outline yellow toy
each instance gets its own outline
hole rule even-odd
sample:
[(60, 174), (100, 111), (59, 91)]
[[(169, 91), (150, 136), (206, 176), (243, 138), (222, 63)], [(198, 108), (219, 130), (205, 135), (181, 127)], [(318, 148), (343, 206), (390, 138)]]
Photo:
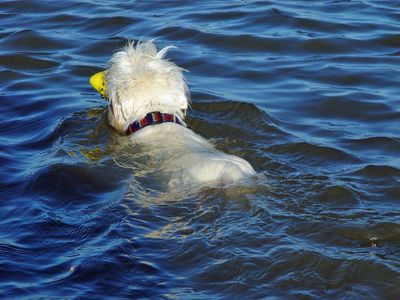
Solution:
[(100, 93), (103, 98), (107, 99), (106, 90), (107, 85), (106, 78), (107, 71), (105, 70), (95, 74), (90, 77), (90, 83), (93, 88), (99, 93)]

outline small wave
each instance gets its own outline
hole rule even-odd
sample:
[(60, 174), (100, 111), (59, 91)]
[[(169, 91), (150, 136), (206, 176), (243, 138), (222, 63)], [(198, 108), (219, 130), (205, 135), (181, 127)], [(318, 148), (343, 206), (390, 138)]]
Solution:
[(368, 165), (358, 170), (351, 173), (349, 174), (359, 176), (363, 178), (367, 177), (368, 178), (386, 178), (390, 177), (395, 179), (400, 177), (400, 169), (396, 168), (392, 166), (384, 165)]
[(59, 67), (60, 63), (54, 60), (46, 59), (37, 57), (33, 55), (19, 54), (4, 54), (0, 56), (0, 65), (6, 68), (14, 70), (19, 70), (41, 72), (45, 70), (53, 69)]
[(318, 201), (319, 203), (328, 204), (329, 206), (333, 205), (333, 206), (342, 208), (345, 207), (355, 207), (361, 203), (361, 199), (357, 192), (348, 187), (344, 186), (334, 185), (336, 186), (332, 186), (326, 187), (319, 193), (314, 197), (315, 201)]
[(346, 139), (342, 142), (343, 146), (359, 151), (361, 150), (368, 153), (373, 152), (388, 153), (392, 155), (400, 155), (400, 139), (392, 137), (378, 136), (371, 137), (354, 139)]
[(213, 21), (223, 22), (224, 20), (228, 20), (245, 18), (248, 14), (248, 13), (241, 11), (216, 11), (214, 12), (199, 12), (188, 14), (186, 14), (186, 17), (195, 20), (195, 22), (197, 22), (196, 20), (204, 21), (208, 22)]
[(354, 120), (360, 120), (369, 122), (375, 120), (381, 120), (388, 117), (394, 113), (393, 109), (389, 104), (381, 103), (367, 102), (365, 101), (339, 97), (326, 97), (325, 99), (321, 100), (316, 104), (309, 109), (319, 116), (324, 116), (324, 118), (334, 118)]
[(137, 22), (136, 20), (131, 17), (119, 16), (109, 17), (108, 18), (98, 17), (90, 20), (84, 27), (86, 31), (94, 33), (102, 33), (102, 34), (106, 33), (115, 35), (122, 31), (122, 28), (126, 27), (133, 24)]
[(295, 162), (306, 163), (319, 166), (336, 164), (339, 163), (345, 164), (350, 163), (359, 163), (360, 161), (358, 158), (342, 150), (337, 149), (332, 147), (322, 146), (310, 144), (306, 142), (298, 142), (296, 143), (292, 143), (277, 145), (272, 146), (267, 148), (267, 151), (276, 154), (282, 154), (293, 158)]
[[(281, 137), (286, 134), (277, 124), (277, 120), (267, 113), (251, 103), (235, 101), (215, 101), (211, 102), (198, 102), (193, 104), (193, 114), (195, 118), (201, 111), (201, 116), (206, 118), (207, 124), (201, 125), (211, 129), (202, 129), (198, 121), (193, 118), (189, 118), (193, 124), (196, 131), (199, 130), (201, 134), (204, 131), (212, 132), (216, 133), (221, 131), (221, 136), (228, 132), (252, 131), (252, 134), (259, 133), (268, 136), (269, 138), (276, 137)], [(229, 126), (235, 127), (231, 129), (226, 128)]]
[(71, 45), (64, 39), (58, 39), (54, 37), (48, 35), (44, 35), (38, 32), (33, 30), (26, 29), (24, 30), (17, 31), (11, 34), (6, 38), (2, 40), (4, 46), (15, 51), (32, 52), (36, 52), (49, 54), (51, 52), (55, 50), (61, 50), (66, 48)]
[(112, 192), (117, 190), (118, 183), (111, 179), (114, 175), (103, 169), (89, 168), (83, 166), (58, 163), (57, 164), (46, 166), (46, 167), (35, 172), (34, 177), (30, 179), (30, 193), (38, 195), (47, 195), (56, 200), (61, 205), (68, 205), (75, 202), (76, 204), (83, 203), (87, 201), (100, 201), (99, 193), (104, 193), (105, 198), (108, 192)]
[(52, 28), (57, 26), (57, 24), (64, 24), (69, 27), (74, 28), (76, 28), (76, 26), (82, 26), (82, 24), (88, 20), (88, 18), (81, 15), (72, 14), (68, 13), (61, 13), (63, 14), (59, 14), (52, 16), (43, 19), (43, 23), (48, 27)]

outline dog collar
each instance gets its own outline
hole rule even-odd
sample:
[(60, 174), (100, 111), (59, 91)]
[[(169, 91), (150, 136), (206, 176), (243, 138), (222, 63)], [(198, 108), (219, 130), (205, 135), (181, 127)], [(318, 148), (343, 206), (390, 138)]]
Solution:
[(153, 112), (146, 114), (142, 119), (132, 122), (125, 131), (127, 135), (131, 134), (147, 126), (151, 125), (155, 125), (168, 122), (173, 123), (175, 123), (184, 126), (184, 124), (179, 119), (179, 118), (172, 114), (157, 112)]

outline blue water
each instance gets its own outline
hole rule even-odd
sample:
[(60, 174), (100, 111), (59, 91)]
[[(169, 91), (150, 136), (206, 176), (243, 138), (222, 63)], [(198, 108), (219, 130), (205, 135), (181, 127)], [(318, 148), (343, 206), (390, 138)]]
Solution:
[[(74, 1), (21, 0), (0, 2), (0, 296), (4, 299), (380, 299), (400, 299), (400, 100), (399, 96), (400, 60), (400, 1), (277, 1)], [(169, 192), (151, 171), (154, 166), (138, 161), (126, 140), (108, 125), (104, 102), (88, 84), (89, 76), (104, 68), (109, 58), (129, 40), (155, 39), (159, 47), (174, 45), (179, 48), (169, 51), (168, 58), (189, 71), (186, 75), (193, 103), (187, 120), (192, 129), (212, 141), (219, 150), (245, 157), (265, 177), (250, 185)]]

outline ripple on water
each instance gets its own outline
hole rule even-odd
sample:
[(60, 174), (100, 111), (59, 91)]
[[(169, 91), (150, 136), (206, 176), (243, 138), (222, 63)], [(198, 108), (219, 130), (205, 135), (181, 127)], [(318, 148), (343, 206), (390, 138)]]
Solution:
[(390, 105), (384, 103), (380, 103), (368, 102), (352, 99), (346, 99), (335, 97), (330, 98), (326, 97), (326, 98), (316, 105), (311, 108), (317, 115), (323, 116), (327, 116), (330, 118), (340, 119), (343, 118), (350, 120), (375, 121), (383, 120), (389, 116), (393, 111)]
[(17, 70), (21, 71), (23, 70), (30, 71), (42, 72), (45, 70), (53, 69), (59, 66), (59, 64), (57, 61), (50, 59), (40, 58), (34, 55), (18, 54), (4, 54), (0, 56), (0, 65), (5, 68), (13, 70)]
[[(90, 168), (78, 165), (74, 165), (58, 163), (59, 164), (50, 165), (43, 169), (36, 171), (33, 177), (30, 181), (31, 185), (30, 189), (32, 193), (38, 194), (49, 197), (52, 201), (56, 200), (61, 206), (68, 205), (79, 204), (101, 201), (99, 197), (100, 193), (105, 193), (106, 198), (108, 192), (112, 193), (113, 191), (118, 190), (119, 183), (112, 180), (114, 174), (112, 174), (101, 168)], [(95, 185), (97, 188), (95, 194), (92, 188)]]
[(20, 31), (14, 32), (8, 36), (3, 40), (4, 46), (14, 51), (34, 52), (43, 53), (51, 53), (57, 50), (61, 50), (70, 47), (68, 40), (57, 38), (53, 36), (45, 35), (37, 31), (25, 29)]
[(330, 207), (342, 208), (349, 207), (356, 207), (362, 203), (362, 199), (358, 193), (349, 187), (343, 186), (334, 185), (336, 186), (330, 186), (326, 187), (319, 193), (315, 197), (315, 201), (328, 205)]
[(342, 145), (354, 150), (361, 150), (364, 152), (370, 153), (375, 152), (383, 154), (394, 155), (400, 155), (400, 139), (392, 137), (380, 136), (371, 136), (373, 137), (359, 138), (349, 139), (345, 139), (342, 143)]
[(391, 178), (397, 180), (400, 176), (400, 169), (391, 166), (385, 165), (368, 165), (350, 174), (353, 175), (358, 176), (361, 178), (379, 178), (386, 179)]
[(93, 18), (87, 24), (84, 28), (87, 32), (97, 33), (101, 32), (103, 34), (107, 33), (115, 35), (123, 31), (123, 27), (124, 28), (130, 25), (133, 25), (139, 21), (132, 18), (134, 15), (131, 17), (126, 17), (120, 16), (105, 18), (101, 17)]
[(310, 144), (306, 142), (301, 142), (297, 143), (290, 143), (278, 145), (274, 145), (268, 148), (268, 152), (283, 156), (287, 159), (290, 159), (292, 162), (310, 165), (323, 168), (325, 166), (329, 166), (333, 167), (339, 164), (345, 165), (350, 164), (356, 164), (361, 162), (360, 159), (342, 150), (332, 147), (317, 145)]

